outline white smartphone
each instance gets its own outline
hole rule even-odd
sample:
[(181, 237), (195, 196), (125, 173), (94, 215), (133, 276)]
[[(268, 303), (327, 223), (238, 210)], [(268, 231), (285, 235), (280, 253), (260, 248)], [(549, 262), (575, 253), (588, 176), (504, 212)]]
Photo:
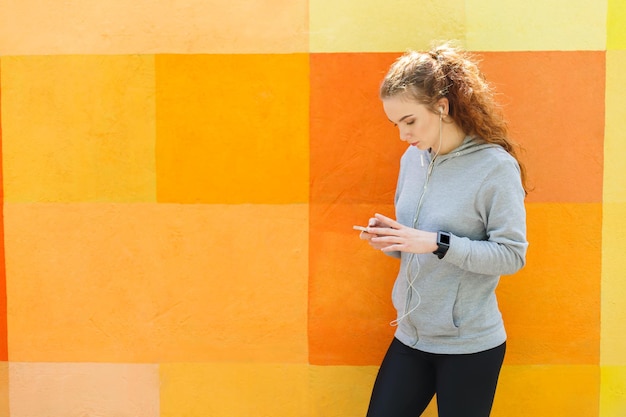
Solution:
[(355, 230), (367, 232), (367, 227), (362, 226), (354, 225), (353, 228)]

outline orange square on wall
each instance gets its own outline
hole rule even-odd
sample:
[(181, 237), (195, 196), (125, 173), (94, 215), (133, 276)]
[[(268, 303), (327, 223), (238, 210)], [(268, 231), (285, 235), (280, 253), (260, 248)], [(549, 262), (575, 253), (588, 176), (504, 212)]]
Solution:
[(386, 204), (392, 203), (396, 184), (400, 157), (407, 145), (400, 140), (397, 129), (387, 120), (378, 95), (378, 88), (389, 66), (399, 54), (339, 54), (311, 54), (311, 142), (310, 151), (311, 181), (310, 198), (312, 203), (330, 202), (343, 203), (373, 202)]
[[(506, 361), (510, 364), (597, 364), (599, 360), (600, 326), (601, 238), (601, 204), (545, 204), (533, 203), (528, 205), (528, 238), (530, 243), (526, 267), (513, 276), (503, 276), (498, 289), (499, 300), (509, 338)], [(372, 250), (368, 245), (347, 231), (354, 217), (376, 209), (392, 211), (392, 207), (322, 205), (311, 207), (309, 310), (309, 351), (311, 364), (324, 364), (378, 365), (394, 330), (387, 324), (395, 317), (391, 302), (391, 288), (397, 272), (398, 261)]]
[(309, 315), (308, 326), (310, 363), (321, 365), (378, 365), (391, 339), (394, 330), (388, 323), (395, 318), (390, 298), (391, 288), (399, 261), (374, 251), (351, 227), (356, 224), (364, 225), (376, 211), (393, 216), (393, 200), (401, 155), (406, 148), (406, 144), (400, 141), (397, 130), (386, 118), (378, 94), (378, 88), (389, 66), (399, 54), (379, 53), (311, 54), (310, 232), (309, 245)]
[(309, 267), (309, 298), (308, 319), (309, 363), (319, 365), (379, 365), (395, 330), (389, 323), (396, 318), (391, 301), (391, 291), (399, 264), (398, 260), (373, 249), (364, 241), (359, 239), (359, 232), (352, 229), (354, 223), (365, 224), (369, 216), (376, 211), (391, 215), (393, 211), (392, 205), (312, 204), (310, 208)]
[(601, 204), (533, 203), (527, 205), (529, 246), (526, 267), (513, 276), (503, 276), (498, 289), (499, 300), (509, 338), (506, 361), (511, 364), (574, 364), (595, 365), (599, 363), (600, 336), (601, 278), (601, 239), (602, 209)]
[(526, 163), (531, 185), (535, 187), (528, 197), (528, 202), (602, 202), (604, 126), (605, 122), (605, 52), (590, 51), (493, 52), (482, 54), (481, 69), (495, 86), (506, 117), (510, 121), (511, 136), (527, 149), (522, 157)]
[[(4, 221), (0, 221), (0, 226), (0, 320), (0, 348), (0, 362), (5, 362), (8, 360), (7, 331), (7, 319), (6, 314), (7, 308), (6, 285), (6, 276), (5, 263), (6, 261), (4, 243)], [(2, 90), (1, 65), (0, 68), (0, 205), (0, 215), (4, 220), (4, 184), (2, 164), (3, 164), (3, 148), (2, 144), (3, 140), (2, 129)], [(0, 364), (0, 410), (7, 410), (8, 416), (8, 377), (6, 367)]]
[(304, 54), (286, 55), (160, 55), (156, 57), (157, 130), (156, 153), (158, 202), (187, 203), (258, 203), (271, 204), (304, 203), (308, 201), (309, 159), (309, 89), (308, 85), (309, 65), (308, 56)]
[[(348, 230), (352, 224), (365, 221), (376, 211), (393, 215), (392, 205), (399, 158), (405, 147), (397, 138), (397, 132), (385, 118), (378, 97), (377, 88), (388, 66), (398, 54), (330, 54), (311, 57), (311, 172), (309, 338), (311, 362), (317, 364), (378, 364), (392, 331), (380, 323), (392, 317), (390, 291), (376, 280), (382, 277), (390, 287), (398, 266), (390, 263), (384, 265), (351, 239)], [(484, 55), (483, 68), (497, 88), (511, 122), (512, 133), (528, 150), (525, 158), (535, 189), (528, 198), (529, 202), (552, 201), (567, 203), (600, 202), (602, 189), (603, 97), (603, 54), (493, 53)], [(504, 307), (512, 340), (507, 361), (514, 363), (597, 363), (599, 344), (599, 309), (601, 212), (595, 204), (559, 204), (554, 203), (547, 212), (538, 212), (531, 203), (528, 220), (531, 244), (528, 266), (514, 277), (504, 277), (501, 292), (505, 301), (512, 301)], [(544, 69), (538, 83), (544, 90), (520, 82), (529, 65)], [(557, 123), (549, 104), (559, 105), (572, 116)], [(582, 67), (584, 61), (589, 67), (578, 73), (559, 76), (566, 66)], [(562, 328), (557, 318), (565, 312), (575, 328)], [(575, 80), (583, 85), (568, 97), (564, 88)], [(563, 133), (554, 137), (546, 134), (548, 125)], [(568, 294), (556, 304), (552, 298), (564, 292)], [(557, 248), (548, 237), (557, 235), (560, 244)], [(551, 95), (537, 106), (544, 93), (551, 88)], [(595, 141), (591, 147), (584, 141), (588, 136)], [(358, 285), (351, 285), (351, 280), (364, 278)], [(535, 135), (519, 135), (525, 129)], [(578, 128), (573, 126), (572, 120), (580, 121)], [(557, 312), (550, 309), (556, 305), (561, 306)], [(527, 298), (519, 296), (531, 292)]]

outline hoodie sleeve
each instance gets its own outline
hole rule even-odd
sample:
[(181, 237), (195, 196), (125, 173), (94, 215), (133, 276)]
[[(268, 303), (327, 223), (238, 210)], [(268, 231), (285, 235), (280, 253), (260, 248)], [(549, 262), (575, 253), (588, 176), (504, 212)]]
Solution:
[(524, 202), (525, 194), (521, 183), (519, 166), (511, 156), (499, 161), (485, 178), (477, 194), (475, 202), (477, 209), (484, 221), (487, 240), (472, 240), (466, 237), (452, 235), (449, 249), (443, 260), (470, 272), (491, 275), (513, 274), (524, 266), (528, 243), (526, 239), (526, 214)]

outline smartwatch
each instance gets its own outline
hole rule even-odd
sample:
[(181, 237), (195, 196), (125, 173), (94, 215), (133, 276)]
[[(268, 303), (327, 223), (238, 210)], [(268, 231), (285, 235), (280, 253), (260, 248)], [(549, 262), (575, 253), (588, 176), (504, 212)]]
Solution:
[(433, 253), (441, 260), (446, 254), (449, 248), (450, 244), (450, 233), (442, 231), (438, 231), (437, 234), (437, 244), (438, 248)]

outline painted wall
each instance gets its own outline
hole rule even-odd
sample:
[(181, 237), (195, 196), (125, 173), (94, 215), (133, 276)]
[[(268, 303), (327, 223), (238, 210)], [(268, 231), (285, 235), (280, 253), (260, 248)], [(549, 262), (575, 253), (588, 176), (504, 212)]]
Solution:
[(626, 177), (622, 160), (626, 150), (626, 4), (621, 0), (475, 0), (429, 1), (384, 0), (77, 1), (0, 0), (0, 124), (3, 212), (0, 280), (0, 416), (233, 417), (264, 416), (363, 417), (374, 376), (392, 333), (389, 295), (397, 264), (361, 243), (350, 227), (377, 211), (390, 214), (399, 159), (404, 147), (382, 113), (376, 89), (388, 65), (406, 48), (426, 48), (432, 39), (456, 38), (482, 58), (484, 71), (498, 89), (514, 135), (528, 149), (525, 156), (534, 190), (527, 199), (530, 248), (526, 269), (503, 280), (498, 292), (509, 335), (509, 346), (493, 414), (497, 417), (624, 417), (626, 413), (626, 257)]

